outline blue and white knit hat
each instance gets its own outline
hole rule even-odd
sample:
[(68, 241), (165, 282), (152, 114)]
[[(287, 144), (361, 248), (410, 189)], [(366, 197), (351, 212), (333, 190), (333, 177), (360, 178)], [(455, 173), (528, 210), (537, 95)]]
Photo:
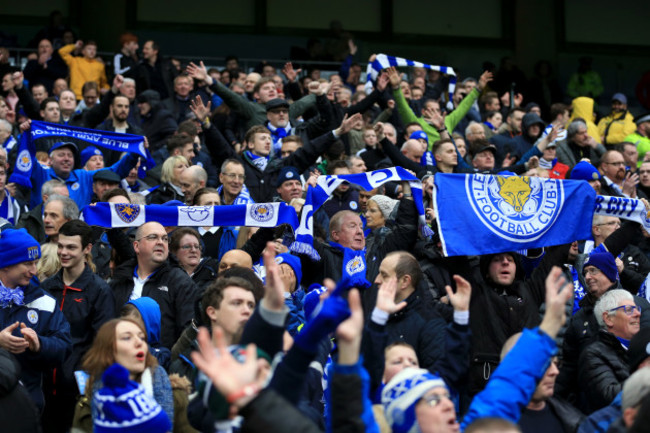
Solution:
[(93, 410), (94, 433), (138, 433), (142, 432), (163, 433), (171, 431), (171, 424), (167, 415), (153, 398), (147, 395), (142, 385), (130, 380), (128, 371), (117, 363), (107, 368), (102, 377), (104, 387), (93, 394), (96, 404)]
[(393, 433), (415, 433), (419, 431), (415, 413), (415, 407), (419, 400), (430, 390), (439, 387), (447, 388), (445, 382), (438, 376), (431, 374), (427, 369), (411, 368), (406, 368), (393, 377), (387, 385), (383, 388), (381, 399), (386, 419)]

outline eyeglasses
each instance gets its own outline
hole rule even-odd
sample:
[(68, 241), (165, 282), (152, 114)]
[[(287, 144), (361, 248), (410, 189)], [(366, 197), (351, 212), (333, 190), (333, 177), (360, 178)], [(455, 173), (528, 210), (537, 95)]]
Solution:
[(608, 310), (608, 312), (614, 312), (618, 310), (623, 310), (623, 311), (626, 315), (631, 316), (633, 315), (635, 311), (638, 311), (640, 315), (642, 309), (640, 306), (632, 305), (623, 305), (618, 307)]
[(432, 394), (427, 396), (423, 396), (421, 400), (425, 402), (429, 407), (435, 407), (441, 402), (443, 398), (450, 400), (450, 396), (448, 392), (443, 394)]
[(139, 241), (143, 239), (144, 239), (151, 242), (163, 241), (162, 242), (167, 244), (169, 239), (167, 235), (162, 235), (162, 236), (154, 234), (149, 235), (145, 236), (135, 240)]
[(196, 250), (201, 251), (202, 249), (200, 245), (196, 244), (189, 244), (191, 245), (186, 245), (180, 246), (180, 250), (181, 249), (185, 251)]
[(599, 268), (593, 267), (589, 267), (584, 270), (584, 274), (587, 275), (597, 275), (603, 272), (598, 269)]
[(619, 221), (610, 221), (610, 222), (598, 224), (595, 226), (602, 226), (606, 225), (611, 226), (621, 226), (621, 222)]
[(276, 110), (270, 110), (269, 113), (276, 114), (288, 114), (288, 109), (280, 109)]
[(223, 175), (232, 180), (235, 179), (237, 179), (243, 181), (245, 180), (245, 175), (241, 174), (231, 173), (222, 173)]

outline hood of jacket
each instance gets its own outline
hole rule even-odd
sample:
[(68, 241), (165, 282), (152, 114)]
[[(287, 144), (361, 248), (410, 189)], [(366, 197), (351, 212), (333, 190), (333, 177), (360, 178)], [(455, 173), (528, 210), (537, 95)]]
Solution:
[(546, 125), (539, 115), (535, 113), (531, 112), (523, 116), (522, 121), (522, 129), (526, 134), (529, 127), (538, 124), (541, 126), (540, 135), (543, 131)]
[(141, 315), (145, 326), (149, 345), (158, 345), (160, 340), (161, 326), (161, 313), (160, 308), (157, 302), (151, 298), (147, 297), (143, 297), (127, 302), (134, 305), (137, 308)]
[[(509, 288), (516, 286), (517, 283), (523, 281), (525, 278), (525, 273), (521, 261), (521, 256), (515, 252), (504, 253), (481, 255), (479, 265), (481, 275), (488, 284), (496, 289), (504, 288), (507, 292)], [(490, 264), (493, 258), (501, 254), (509, 254), (513, 257), (516, 268), (515, 278), (511, 286), (502, 286), (495, 283), (489, 276), (489, 270)]]
[(152, 112), (156, 110), (161, 106), (161, 102), (160, 95), (157, 91), (153, 90), (145, 90), (136, 97), (136, 101), (139, 103), (143, 103), (145, 102), (150, 104)]
[(572, 102), (572, 109), (573, 109), (570, 121), (572, 121), (577, 118), (581, 118), (589, 122), (593, 122), (594, 118), (594, 101), (592, 98), (581, 96), (582, 97), (575, 98)]

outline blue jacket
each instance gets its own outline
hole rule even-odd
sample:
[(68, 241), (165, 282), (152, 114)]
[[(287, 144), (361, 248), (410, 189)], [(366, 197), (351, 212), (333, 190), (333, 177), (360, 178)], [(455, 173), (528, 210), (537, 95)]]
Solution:
[[(65, 359), (70, 354), (72, 347), (69, 325), (54, 298), (38, 286), (31, 284), (24, 289), (24, 305), (0, 309), (0, 326), (2, 330), (18, 321), (33, 329), (38, 335), (41, 348), (39, 352), (35, 353), (28, 350), (15, 356), (22, 368), (20, 379), (29, 392), (37, 407), (42, 411), (44, 404), (44, 399), (41, 387), (43, 373), (54, 367), (60, 367)], [(22, 337), (19, 327), (13, 331), (13, 336)]]
[(147, 334), (147, 339), (149, 350), (156, 358), (161, 366), (167, 370), (171, 360), (171, 351), (167, 348), (160, 346), (161, 324), (161, 314), (159, 305), (156, 301), (149, 297), (141, 297), (141, 298), (127, 302), (133, 304), (139, 311), (145, 326)]
[[(38, 205), (42, 202), (41, 189), (43, 184), (50, 180), (55, 179), (64, 181), (69, 191), (70, 197), (78, 205), (79, 209), (90, 204), (93, 193), (93, 176), (97, 170), (93, 171), (87, 171), (83, 169), (76, 169), (72, 171), (67, 179), (62, 179), (57, 176), (52, 168), (45, 169), (38, 163), (34, 163), (31, 175), (32, 191), (30, 202), (30, 209)], [(126, 153), (128, 154), (113, 165), (106, 168), (115, 172), (122, 178), (127, 176), (132, 168), (136, 166), (139, 156), (134, 153)]]
[(535, 391), (537, 383), (544, 375), (549, 365), (551, 358), (556, 352), (556, 343), (552, 338), (538, 328), (533, 329), (524, 329), (521, 336), (516, 344), (493, 373), (484, 390), (477, 394), (472, 401), (468, 411), (461, 423), (461, 431), (463, 431), (475, 420), (486, 417), (503, 418), (516, 424), (520, 417), (521, 411), (530, 401)]
[(77, 387), (73, 371), (80, 369), (82, 358), (90, 348), (98, 331), (103, 324), (115, 317), (114, 300), (112, 292), (107, 283), (96, 274), (86, 265), (81, 275), (70, 286), (66, 286), (63, 281), (63, 271), (61, 270), (51, 277), (41, 283), (40, 287), (57, 300), (57, 311), (61, 311), (69, 324), (72, 346), (71, 354), (67, 357), (63, 366), (55, 371), (56, 377), (53, 384), (59, 393), (64, 392), (76, 395)]
[(612, 423), (621, 416), (622, 410), (622, 391), (614, 399), (611, 404), (599, 410), (594, 412), (585, 419), (580, 425), (576, 433), (606, 433)]

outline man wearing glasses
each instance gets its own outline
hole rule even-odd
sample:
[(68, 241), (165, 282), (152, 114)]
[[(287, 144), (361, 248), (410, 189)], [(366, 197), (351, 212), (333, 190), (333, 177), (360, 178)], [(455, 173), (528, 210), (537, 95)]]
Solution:
[(169, 253), (168, 236), (163, 226), (156, 222), (149, 222), (138, 228), (133, 246), (136, 257), (124, 263), (114, 271), (114, 277), (110, 284), (116, 300), (116, 310), (120, 309), (126, 302), (145, 296), (153, 299), (159, 304), (161, 312), (161, 345), (170, 349), (180, 336), (184, 328), (190, 324), (194, 311), (194, 303), (198, 296), (198, 289), (187, 273), (181, 269), (170, 264), (168, 260)]
[[(582, 270), (586, 287), (587, 294), (579, 303), (580, 309), (572, 316), (567, 329), (563, 349), (563, 357), (564, 365), (561, 371), (556, 390), (560, 394), (565, 397), (583, 390), (577, 383), (575, 374), (579, 371), (579, 360), (586, 347), (597, 340), (600, 327), (599, 320), (596, 316), (595, 309), (598, 300), (609, 291), (622, 289), (618, 268), (614, 256), (603, 248), (599, 248), (591, 252), (585, 261)], [(642, 327), (650, 327), (650, 302), (640, 297), (632, 295), (633, 304), (643, 308), (640, 320)]]
[(585, 348), (580, 357), (579, 364), (579, 379), (580, 388), (585, 395), (590, 413), (608, 405), (622, 389), (623, 382), (629, 377), (628, 357), (627, 353), (631, 338), (640, 331), (642, 307), (636, 305), (634, 297), (627, 290), (615, 289), (604, 293), (595, 305), (594, 314), (599, 326), (597, 340)]
[(636, 186), (639, 180), (637, 174), (626, 174), (625, 160), (623, 154), (618, 151), (612, 150), (605, 153), (601, 159), (599, 170), (603, 175), (600, 180), (601, 184), (601, 194), (611, 196), (623, 196), (632, 198), (636, 198)]
[(254, 203), (244, 186), (245, 179), (245, 170), (242, 162), (233, 158), (229, 158), (224, 161), (221, 167), (219, 178), (221, 185), (218, 189), (222, 204), (226, 205)]

